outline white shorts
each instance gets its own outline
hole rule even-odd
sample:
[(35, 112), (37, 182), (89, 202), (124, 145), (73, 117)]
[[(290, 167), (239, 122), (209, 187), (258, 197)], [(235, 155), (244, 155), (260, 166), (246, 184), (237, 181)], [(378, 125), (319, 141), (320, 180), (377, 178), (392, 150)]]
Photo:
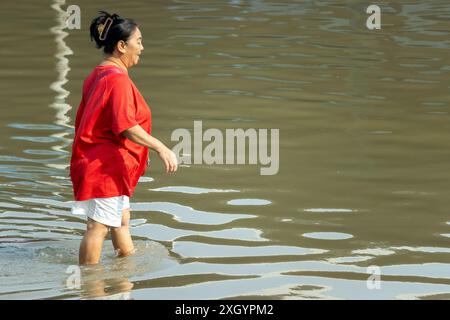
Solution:
[(76, 215), (85, 215), (90, 218), (98, 222), (108, 226), (115, 227), (120, 227), (122, 222), (122, 210), (130, 208), (129, 197), (125, 195), (120, 196), (105, 198), (95, 198), (87, 200), (81, 201), (75, 201), (75, 202), (72, 208), (72, 213)]

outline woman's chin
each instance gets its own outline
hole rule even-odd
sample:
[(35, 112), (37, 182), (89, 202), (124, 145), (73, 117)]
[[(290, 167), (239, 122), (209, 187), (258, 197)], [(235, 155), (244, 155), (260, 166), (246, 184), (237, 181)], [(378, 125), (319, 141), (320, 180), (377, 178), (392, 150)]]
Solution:
[(139, 62), (138, 58), (137, 60), (136, 60), (127, 67), (130, 68), (138, 64)]

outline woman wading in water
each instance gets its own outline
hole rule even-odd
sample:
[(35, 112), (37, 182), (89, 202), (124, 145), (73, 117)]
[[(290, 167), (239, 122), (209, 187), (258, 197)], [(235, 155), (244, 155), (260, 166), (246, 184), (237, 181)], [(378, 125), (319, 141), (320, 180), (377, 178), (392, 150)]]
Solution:
[(149, 148), (155, 150), (163, 162), (167, 172), (175, 172), (177, 168), (177, 160), (174, 153), (161, 142), (151, 135), (151, 111), (144, 99), (128, 75), (128, 69), (139, 62), (140, 55), (144, 48), (142, 44), (142, 35), (137, 25), (133, 20), (124, 18), (101, 11), (101, 15), (93, 20), (90, 27), (91, 40), (95, 40), (98, 48), (103, 48), (105, 56), (103, 61), (93, 70), (84, 82), (81, 102), (77, 111), (75, 123), (75, 130), (70, 167), (70, 174), (74, 192), (75, 202), (71, 212), (87, 214), (87, 229), (80, 245), (79, 256), (79, 264), (95, 264), (99, 262), (104, 239), (110, 229), (113, 245), (119, 256), (126, 256), (135, 252), (129, 229), (130, 211), (129, 199), (133, 194), (139, 178), (146, 171)]

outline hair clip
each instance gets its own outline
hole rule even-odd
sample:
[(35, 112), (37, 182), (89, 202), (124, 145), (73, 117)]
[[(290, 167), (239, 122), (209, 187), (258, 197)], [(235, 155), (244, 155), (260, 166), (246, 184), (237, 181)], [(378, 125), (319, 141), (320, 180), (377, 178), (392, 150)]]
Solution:
[(113, 22), (113, 19), (109, 17), (108, 17), (105, 22), (104, 24), (100, 24), (98, 27), (99, 37), (100, 40), (105, 40), (108, 32)]

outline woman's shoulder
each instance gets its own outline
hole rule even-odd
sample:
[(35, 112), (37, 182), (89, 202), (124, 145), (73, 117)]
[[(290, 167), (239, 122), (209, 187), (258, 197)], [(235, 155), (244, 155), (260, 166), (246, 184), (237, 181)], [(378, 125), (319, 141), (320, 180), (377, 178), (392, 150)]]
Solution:
[(107, 66), (99, 65), (95, 67), (94, 68), (85, 79), (84, 82), (86, 83), (97, 82), (108, 79), (117, 79), (123, 81), (130, 81), (126, 72), (121, 71), (121, 69), (117, 67), (113, 66)]
[(96, 66), (95, 70), (98, 74), (99, 76), (103, 78), (114, 79), (121, 81), (130, 81), (127, 72), (116, 66), (108, 65), (98, 65), (100, 66)]
[(100, 70), (97, 78), (99, 82), (104, 82), (107, 87), (111, 89), (116, 88), (125, 88), (132, 87), (132, 83), (127, 73), (123, 72), (117, 67), (112, 67), (110, 68), (103, 68)]

